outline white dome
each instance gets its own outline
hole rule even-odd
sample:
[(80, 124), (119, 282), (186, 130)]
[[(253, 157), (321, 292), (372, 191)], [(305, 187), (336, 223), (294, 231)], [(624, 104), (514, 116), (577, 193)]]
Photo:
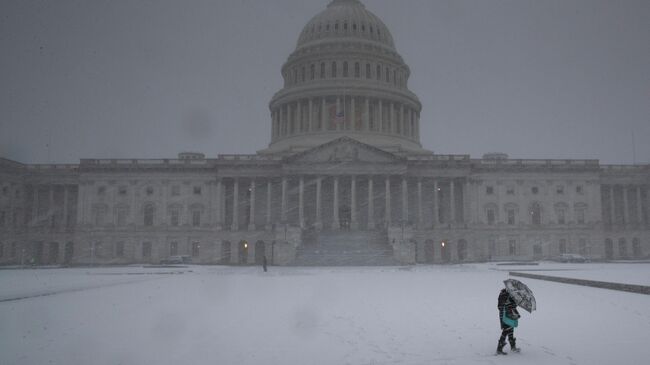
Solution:
[(393, 38), (385, 24), (375, 15), (366, 9), (364, 5), (358, 0), (334, 0), (327, 7), (327, 8), (312, 18), (303, 29), (298, 40), (297, 49), (314, 42), (318, 42), (343, 38), (356, 38), (379, 43), (386, 46), (391, 49), (395, 50)]

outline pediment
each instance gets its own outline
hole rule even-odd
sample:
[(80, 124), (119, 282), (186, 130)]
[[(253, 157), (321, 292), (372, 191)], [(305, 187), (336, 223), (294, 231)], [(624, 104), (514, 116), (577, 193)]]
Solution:
[(387, 163), (401, 161), (402, 158), (393, 154), (363, 143), (348, 137), (342, 137), (287, 158), (286, 162), (295, 163), (333, 163), (354, 162)]

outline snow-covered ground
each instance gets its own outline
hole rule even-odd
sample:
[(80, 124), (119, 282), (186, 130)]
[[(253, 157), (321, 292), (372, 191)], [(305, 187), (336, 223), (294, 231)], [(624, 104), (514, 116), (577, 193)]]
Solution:
[[(522, 279), (536, 293), (538, 310), (532, 314), (525, 312), (515, 333), (523, 353), (497, 357), (493, 355), (500, 332), (496, 307), (497, 296), (509, 269), (527, 269), (484, 264), (471, 265), (352, 268), (272, 268), (265, 274), (257, 267), (191, 267), (180, 274), (135, 275), (136, 272), (170, 272), (170, 269), (121, 268), (101, 269), (0, 270), (0, 298), (6, 299), (45, 291), (62, 293), (0, 303), (0, 364), (373, 364), (643, 364), (649, 360), (650, 296), (528, 279)], [(650, 265), (589, 264), (580, 267), (585, 272), (614, 272), (618, 282), (634, 282), (636, 277), (648, 275)]]

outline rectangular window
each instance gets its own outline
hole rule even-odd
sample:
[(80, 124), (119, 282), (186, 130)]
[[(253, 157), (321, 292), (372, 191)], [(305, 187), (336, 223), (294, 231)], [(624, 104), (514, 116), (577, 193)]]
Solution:
[(558, 213), (558, 224), (564, 224), (566, 223), (565, 218), (565, 210), (563, 209), (559, 209), (557, 213)]
[(118, 208), (117, 215), (117, 225), (120, 226), (125, 226), (126, 224), (128, 212), (126, 208), (120, 207), (122, 208)]
[(580, 238), (579, 241), (579, 253), (582, 255), (586, 255), (587, 253), (587, 243), (585, 238)]
[(509, 225), (514, 225), (515, 223), (515, 210), (513, 209), (508, 209), (507, 212), (507, 221)]
[(13, 242), (11, 246), (11, 249), (10, 253), (11, 257), (16, 257), (17, 253), (17, 246), (18, 246), (17, 242)]
[(578, 224), (584, 224), (585, 222), (585, 209), (581, 208), (580, 208), (576, 210), (576, 220)]
[(562, 254), (566, 253), (566, 239), (560, 239), (559, 242), (559, 253)]
[(582, 185), (577, 185), (576, 188), (576, 193), (582, 195), (584, 193), (584, 189)]
[(99, 188), (98, 186), (97, 193), (99, 195), (104, 195), (106, 191), (106, 187), (104, 186), (100, 186)]
[(152, 246), (151, 242), (143, 242), (142, 245), (142, 257), (145, 258), (150, 258), (151, 256), (152, 250)]
[(531, 190), (532, 194), (536, 194), (534, 195), (538, 194), (539, 190), (539, 188), (535, 186), (536, 187), (532, 187)]
[(201, 222), (201, 212), (199, 211), (193, 211), (192, 214), (192, 224), (195, 228), (196, 227), (200, 226)]
[(0, 227), (4, 227), (6, 223), (6, 212), (4, 211), (0, 211)]
[(116, 257), (120, 258), (124, 257), (124, 242), (117, 242), (116, 245), (115, 249), (115, 253)]
[(496, 255), (496, 242), (494, 239), (490, 239), (488, 243), (488, 247), (489, 253), (490, 258), (491, 258)]
[(171, 242), (170, 245), (170, 256), (174, 256), (178, 254), (178, 243), (176, 242)]
[(201, 186), (194, 186), (193, 189), (193, 194), (196, 195), (201, 195)]
[(509, 255), (513, 256), (516, 255), (516, 241), (515, 239), (511, 239), (510, 241), (509, 239)]
[(495, 213), (494, 209), (488, 209), (487, 212), (487, 220), (489, 225), (494, 225), (495, 221)]
[(559, 196), (560, 195), (564, 194), (564, 186), (560, 185), (559, 184), (556, 188), (556, 192)]
[(176, 185), (173, 185), (171, 188), (171, 195), (174, 196), (179, 196), (180, 194), (180, 186)]
[(118, 193), (120, 196), (124, 196), (127, 195), (127, 187), (125, 186), (119, 186), (118, 189)]
[(193, 242), (192, 244), (192, 248), (191, 253), (193, 257), (197, 257), (199, 256), (199, 252), (200, 246), (199, 242)]
[(506, 190), (506, 194), (509, 195), (513, 195), (515, 194), (515, 190), (514, 187), (507, 187)]
[(178, 209), (175, 209), (171, 210), (170, 224), (173, 226), (178, 226), (179, 224), (179, 213)]
[(542, 246), (538, 244), (535, 244), (533, 247), (533, 254), (537, 256), (542, 255)]
[(486, 194), (489, 195), (495, 194), (494, 193), (494, 187), (492, 186), (487, 186), (486, 189)]

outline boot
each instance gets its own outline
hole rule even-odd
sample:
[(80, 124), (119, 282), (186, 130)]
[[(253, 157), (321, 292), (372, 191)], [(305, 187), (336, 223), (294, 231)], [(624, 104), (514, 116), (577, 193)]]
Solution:
[(498, 344), (496, 352), (497, 355), (507, 355), (507, 353), (503, 351), (503, 349), (505, 345), (505, 340), (501, 341), (501, 339), (498, 343)]
[(509, 339), (509, 342), (511, 349), (512, 352), (520, 352), (520, 347), (519, 349), (516, 345), (516, 340), (513, 336), (513, 338)]

